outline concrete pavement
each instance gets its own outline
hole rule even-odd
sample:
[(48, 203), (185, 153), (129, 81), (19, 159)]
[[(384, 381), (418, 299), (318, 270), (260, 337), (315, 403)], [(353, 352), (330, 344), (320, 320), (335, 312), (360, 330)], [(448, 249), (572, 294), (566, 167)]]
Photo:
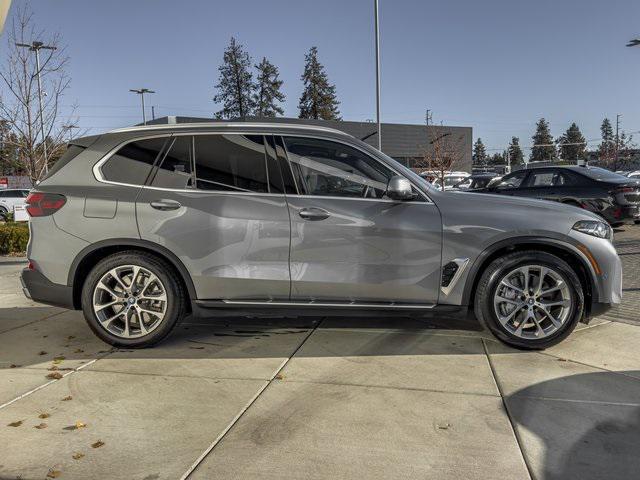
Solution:
[(48, 474), (64, 479), (109, 478), (138, 479), (311, 478), (558, 479), (633, 478), (640, 468), (640, 328), (610, 316), (576, 330), (565, 342), (544, 352), (523, 352), (506, 347), (476, 330), (433, 328), (447, 324), (447, 320), (375, 319), (240, 319), (203, 324), (187, 323), (158, 348), (140, 351), (114, 350), (94, 337), (79, 314), (33, 304), (21, 296), (16, 275), (21, 265), (0, 263), (0, 478), (42, 479)]

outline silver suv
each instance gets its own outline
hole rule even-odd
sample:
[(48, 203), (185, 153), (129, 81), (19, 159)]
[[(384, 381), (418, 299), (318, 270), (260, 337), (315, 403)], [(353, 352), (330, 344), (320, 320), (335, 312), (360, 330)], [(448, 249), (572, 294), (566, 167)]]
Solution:
[(439, 191), (399, 163), (353, 137), (332, 129), (297, 125), (246, 123), (214, 123), (136, 127), (74, 140), (67, 152), (27, 199), (31, 233), (28, 249), (29, 266), (21, 273), (25, 294), (36, 301), (82, 310), (90, 327), (102, 340), (119, 347), (146, 347), (161, 341), (185, 315), (270, 314), (390, 314), (415, 315), (473, 311), (478, 320), (504, 342), (522, 348), (545, 348), (566, 338), (579, 320), (586, 321), (621, 300), (621, 263), (611, 242), (613, 232), (598, 216), (577, 208), (538, 200), (479, 194), (473, 196)]

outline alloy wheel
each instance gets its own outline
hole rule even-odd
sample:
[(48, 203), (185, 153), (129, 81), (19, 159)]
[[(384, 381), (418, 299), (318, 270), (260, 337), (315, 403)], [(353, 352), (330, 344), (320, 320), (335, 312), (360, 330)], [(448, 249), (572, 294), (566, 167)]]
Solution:
[(114, 268), (105, 273), (96, 284), (93, 294), (93, 310), (101, 326), (110, 333), (120, 338), (130, 339), (145, 336), (157, 328), (164, 320), (167, 310), (167, 296), (166, 289), (161, 280), (151, 271), (143, 267), (135, 265), (122, 265)]
[(570, 314), (573, 300), (571, 290), (561, 275), (551, 267), (540, 265), (525, 265), (512, 270), (501, 278), (494, 294), (494, 310), (500, 323), (506, 331), (515, 336), (524, 339), (539, 339), (547, 337), (558, 331), (568, 319)]

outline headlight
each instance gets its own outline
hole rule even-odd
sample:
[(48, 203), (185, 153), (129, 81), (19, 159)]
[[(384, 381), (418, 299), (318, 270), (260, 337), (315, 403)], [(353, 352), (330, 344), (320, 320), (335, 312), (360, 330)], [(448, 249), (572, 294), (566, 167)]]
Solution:
[(580, 221), (576, 223), (573, 227), (573, 229), (586, 234), (594, 236), (599, 238), (610, 239), (611, 237), (611, 229), (608, 224), (598, 221), (593, 220), (591, 221)]

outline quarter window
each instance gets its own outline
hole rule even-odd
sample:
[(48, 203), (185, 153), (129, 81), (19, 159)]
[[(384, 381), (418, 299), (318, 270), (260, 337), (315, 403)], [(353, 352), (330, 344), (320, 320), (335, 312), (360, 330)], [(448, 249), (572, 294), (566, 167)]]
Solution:
[(518, 188), (522, 183), (528, 172), (529, 171), (523, 170), (516, 173), (511, 176), (505, 178), (496, 186), (499, 188)]
[(196, 181), (198, 189), (209, 190), (265, 193), (269, 191), (264, 140), (262, 135), (219, 134), (215, 135), (195, 135)]
[(383, 198), (389, 181), (394, 174), (392, 170), (356, 149), (346, 145), (326, 140), (297, 137), (284, 137), (289, 159), (300, 190), (307, 195), (349, 197), (360, 198)]
[(129, 184), (140, 185), (144, 184), (150, 172), (152, 167), (168, 139), (168, 137), (139, 140), (128, 143), (122, 147), (114, 154), (109, 159), (101, 168), (102, 176), (108, 181)]

